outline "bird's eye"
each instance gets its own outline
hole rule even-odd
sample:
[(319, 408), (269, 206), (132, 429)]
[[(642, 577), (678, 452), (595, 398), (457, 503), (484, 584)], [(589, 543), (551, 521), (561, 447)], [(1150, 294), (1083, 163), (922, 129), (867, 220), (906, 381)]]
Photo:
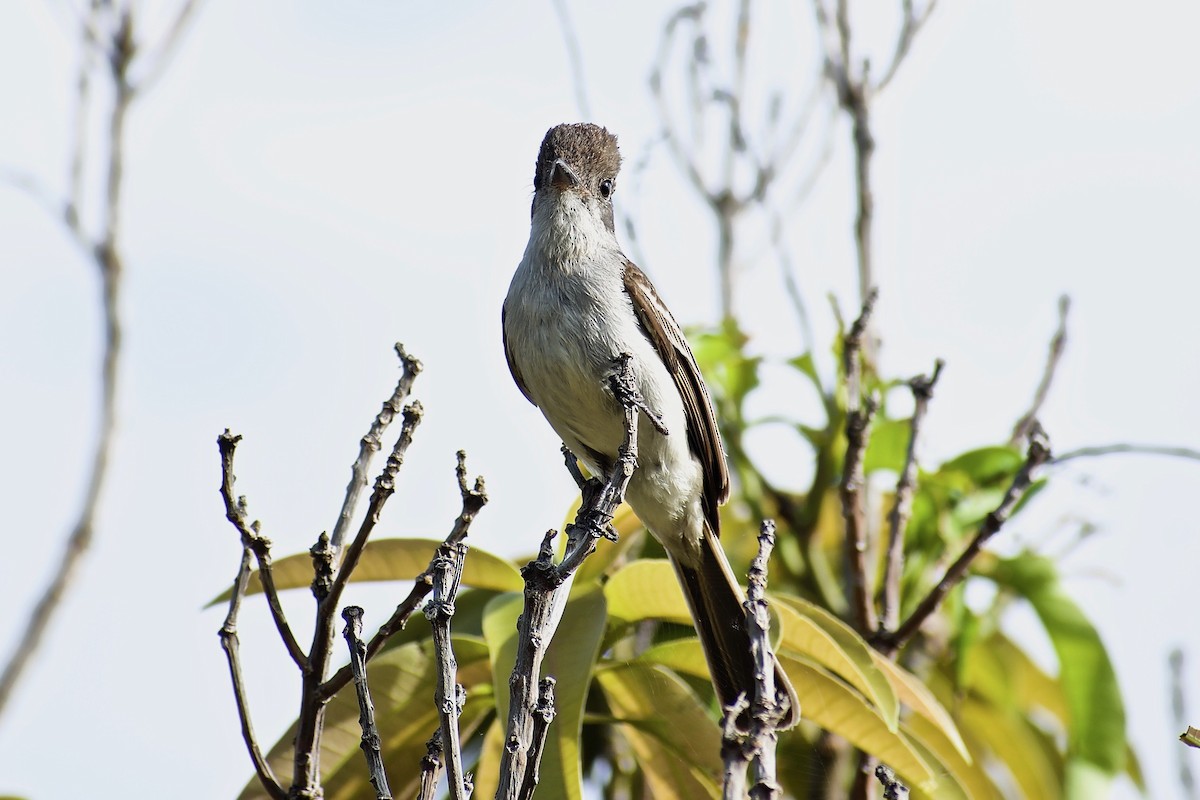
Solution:
[(599, 189), (601, 196), (606, 199), (610, 197), (614, 190), (614, 182), (610, 179), (606, 179), (600, 182)]

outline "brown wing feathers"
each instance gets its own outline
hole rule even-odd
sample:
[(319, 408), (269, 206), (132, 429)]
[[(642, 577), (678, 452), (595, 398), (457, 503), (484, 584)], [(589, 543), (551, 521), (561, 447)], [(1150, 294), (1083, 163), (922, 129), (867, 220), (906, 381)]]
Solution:
[(729, 478), (723, 448), (715, 416), (695, 358), (680, 328), (644, 273), (633, 262), (625, 261), (624, 284), (643, 329), (671, 374), (684, 404), (690, 448), (705, 470), (704, 500), (706, 516), (714, 534), (719, 535), (718, 506), (729, 498)]

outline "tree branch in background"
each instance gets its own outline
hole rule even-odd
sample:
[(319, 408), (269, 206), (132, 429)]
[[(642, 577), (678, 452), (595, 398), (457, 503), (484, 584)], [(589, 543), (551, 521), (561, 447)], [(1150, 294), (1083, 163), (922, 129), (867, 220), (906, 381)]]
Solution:
[(1039, 424), (1031, 429), (1026, 459), (1014, 477), (1000, 504), (988, 514), (975, 536), (964, 551), (947, 569), (943, 576), (895, 632), (879, 638), (879, 650), (889, 657), (902, 647), (913, 636), (940, 605), (946, 594), (963, 580), (972, 561), (977, 557), (988, 540), (1000, 530), (1032, 484), (1034, 472), (1051, 459), (1050, 441)]
[[(732, 44), (732, 75), (722, 85), (710, 75), (713, 60), (708, 57), (709, 39), (703, 28), (708, 4), (700, 2), (678, 8), (665, 23), (648, 82), (660, 122), (662, 140), (688, 183), (712, 213), (717, 233), (717, 261), (722, 319), (732, 318), (735, 307), (735, 236), (737, 223), (747, 211), (760, 203), (771, 215), (771, 193), (791, 163), (820, 99), (821, 91), (814, 91), (787, 128), (789, 132), (780, 145), (773, 134), (782, 122), (782, 99), (778, 94), (769, 105), (768, 129), (761, 143), (752, 140), (746, 114), (749, 42), (752, 29), (751, 2), (739, 0)], [(690, 136), (670, 107), (664, 86), (666, 73), (677, 40), (685, 38), (684, 29), (690, 30), (690, 41), (685, 44), (684, 68), (690, 102)], [(698, 158), (708, 110), (717, 105), (724, 137), (716, 176), (705, 176)], [(814, 179), (821, 171), (820, 159), (809, 175)]]
[(286, 800), (288, 794), (279, 783), (270, 766), (264, 757), (254, 732), (241, 668), (239, 642), (236, 625), (241, 602), (245, 595), (250, 576), (252, 555), (250, 546), (243, 544), (241, 562), (235, 579), (228, 612), (223, 624), (218, 632), (222, 647), (226, 654), (243, 739), (252, 760), (256, 774), (261, 784), (273, 800)]
[(900, 587), (903, 570), (904, 545), (905, 533), (912, 509), (913, 496), (915, 491), (918, 466), (916, 448), (921, 426), (938, 379), (944, 366), (944, 361), (937, 359), (931, 376), (919, 375), (908, 382), (914, 398), (914, 409), (910, 424), (910, 436), (904, 465), (896, 487), (893, 507), (889, 515), (889, 534), (882, 591), (879, 632), (894, 630), (899, 623)]
[[(630, 479), (637, 465), (637, 436), (639, 413), (646, 403), (638, 391), (629, 353), (618, 356), (609, 384), (614, 395), (624, 410), (625, 437), (612, 470), (604, 482), (594, 478), (585, 484), (582, 504), (572, 525), (567, 526), (567, 543), (562, 561), (556, 565), (553, 561), (553, 530), (547, 532), (540, 546), (538, 557), (522, 569), (525, 585), (523, 611), (518, 621), (517, 653), (510, 681), (510, 700), (506, 741), (501, 760), (496, 800), (516, 800), (534, 789), (540, 752), (535, 750), (535, 688), (540, 686), (541, 665), (561, 618), (574, 573), (586, 557), (595, 551), (598, 539), (611, 537), (611, 522), (624, 497)], [(647, 416), (653, 421), (658, 415), (652, 411)]]
[[(83, 503), (51, 579), (33, 609), (0, 676), (0, 715), (4, 710), (26, 667), (32, 660), (93, 540), (95, 520), (106, 478), (115, 431), (117, 392), (122, 340), (120, 301), (123, 255), (120, 244), (126, 118), (139, 89), (160, 73), (180, 42), (197, 3), (187, 0), (177, 13), (159, 49), (160, 54), (136, 85), (130, 77), (143, 45), (133, 39), (134, 21), (132, 8), (92, 1), (81, 20), (79, 34), (81, 51), (71, 145), (68, 162), (68, 187), (65, 200), (54, 200), (49, 192), (42, 191), (36, 179), (7, 172), (8, 182), (31, 193), (63, 224), (82, 253), (92, 261), (100, 277), (103, 326), (103, 348), (100, 376), (99, 426), (87, 478)], [(107, 115), (108, 147), (100, 152), (100, 170), (105, 190), (97, 214), (101, 222), (97, 232), (85, 230), (81, 213), (84, 172), (92, 146), (87, 137), (93, 68), (107, 77), (113, 88), (113, 100)]]
[[(856, 201), (855, 241), (858, 259), (859, 296), (864, 299), (877, 281), (874, 271), (872, 254), (874, 199), (871, 178), (871, 169), (875, 146), (871, 125), (871, 105), (875, 98), (893, 79), (900, 65), (909, 53), (916, 35), (933, 11), (935, 0), (929, 0), (921, 12), (915, 11), (912, 0), (902, 0), (903, 17), (894, 52), (881, 80), (873, 84), (870, 75), (870, 60), (865, 57), (858, 60), (854, 52), (848, 5), (849, 0), (836, 0), (832, 15), (827, 5), (828, 0), (813, 0), (815, 16), (824, 50), (824, 69), (826, 77), (835, 89), (838, 105), (850, 122), (855, 165)], [(877, 348), (874, 335), (869, 335), (864, 350), (867, 361), (875, 362)]]
[(451, 638), (451, 622), (455, 609), (455, 602), (461, 579), (467, 548), (465, 543), (459, 542), (452, 545), (442, 545), (432, 564), (433, 582), (432, 597), (424, 612), (431, 626), (438, 671), (435, 699), (440, 719), (441, 740), (451, 800), (466, 800), (470, 795), (470, 776), (464, 774), (460, 737), (459, 720), (466, 698), (464, 687), (457, 683), (457, 663), (453, 653)]
[(376, 800), (391, 800), (392, 796), (388, 783), (381, 752), (381, 740), (375, 720), (374, 708), (367, 681), (366, 664), (366, 646), (361, 638), (363, 610), (360, 606), (349, 606), (341, 612), (345, 623), (344, 636), (348, 646), (350, 659), (349, 663), (353, 673), (360, 713), (360, 725), (362, 732), (361, 748), (366, 760), (371, 783), (376, 790)]
[(1083, 447), (1071, 450), (1053, 458), (1051, 463), (1056, 465), (1072, 460), (1116, 454), (1134, 454), (1164, 456), (1180, 458), (1191, 460), (1200, 460), (1200, 450), (1190, 448), (1150, 444), (1124, 443), (1114, 443), (1106, 445)]
[(1029, 408), (1015, 424), (1009, 440), (1009, 445), (1015, 447), (1028, 438), (1048, 394), (1067, 341), (1067, 321), (1070, 305), (1070, 298), (1065, 294), (1059, 297), (1058, 310), (1058, 327), (1050, 342), (1048, 358), (1041, 379)]
[(869, 438), (869, 427), (876, 408), (876, 401), (872, 397), (862, 403), (862, 372), (861, 355), (878, 291), (873, 289), (868, 293), (860, 314), (845, 337), (843, 344), (843, 362), (846, 378), (846, 415), (845, 430), (847, 446), (840, 489), (843, 515), (846, 527), (845, 550), (847, 581), (846, 591), (857, 629), (868, 634), (877, 628), (877, 621), (867, 563), (868, 539), (864, 491), (865, 485), (863, 461)]
[(407, 353), (402, 343), (395, 343), (394, 348), (401, 362), (402, 372), (392, 395), (383, 404), (382, 408), (361, 440), (359, 454), (352, 467), (352, 476), (336, 523), (331, 536), (331, 545), (336, 551), (341, 551), (347, 527), (353, 519), (362, 490), (367, 486), (369, 468), (375, 454), (381, 447), (381, 437), (402, 409), (403, 403), (410, 393), (413, 383), (424, 367), (421, 362)]
[[(747, 599), (745, 603), (747, 631), (756, 668), (755, 696), (752, 703), (743, 698), (726, 709), (723, 727), (722, 756), (725, 765), (724, 796), (727, 800), (742, 800), (746, 795), (747, 768), (752, 765), (754, 782), (748, 791), (751, 800), (775, 800), (780, 797), (781, 789), (776, 780), (776, 748), (779, 726), (788, 709), (786, 705), (780, 705), (774, 679), (776, 666), (774, 654), (770, 645), (770, 616), (766, 594), (768, 561), (775, 544), (775, 523), (767, 519), (762, 523), (758, 537), (759, 547), (748, 573)], [(749, 731), (739, 731), (737, 721), (747, 709), (750, 713)]]

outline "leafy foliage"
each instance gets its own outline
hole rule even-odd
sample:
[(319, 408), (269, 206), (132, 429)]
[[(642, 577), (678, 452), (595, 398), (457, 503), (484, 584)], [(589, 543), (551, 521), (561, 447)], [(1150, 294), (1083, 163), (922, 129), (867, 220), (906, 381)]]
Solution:
[[(759, 387), (763, 358), (747, 354), (747, 340), (731, 321), (722, 328), (695, 336), (697, 355), (713, 392), (737, 483), (737, 499), (723, 510), (723, 542), (738, 570), (746, 566), (760, 519), (777, 519), (780, 542), (771, 578), (775, 647), (801, 699), (804, 723), (781, 739), (778, 779), (790, 796), (804, 796), (830, 767), (815, 747), (826, 730), (883, 760), (920, 798), (1101, 797), (1114, 777), (1127, 771), (1139, 780), (1125, 740), (1123, 703), (1107, 651), (1093, 626), (1063, 591), (1053, 562), (1035, 553), (978, 558), (970, 578), (996, 588), (985, 608), (967, 605), (960, 589), (953, 591), (933, 624), (893, 663), (846, 622), (841, 575), (843, 524), (836, 492), (844, 449), (845, 400), (828, 387), (809, 352), (786, 361), (818, 392), (824, 420), (783, 420), (811, 447), (817, 469), (805, 493), (772, 485), (743, 447), (747, 432), (764, 422), (746, 414), (747, 401)], [(624, 508), (615, 521), (622, 540), (603, 544), (579, 572), (542, 673), (557, 677), (557, 713), (542, 764), (542, 796), (580, 799), (587, 777), (614, 787), (646, 787), (656, 798), (720, 796), (718, 712), (700, 647), (671, 567), (632, 513)], [(459, 679), (467, 689), (463, 739), (480, 798), (494, 795), (522, 595), (518, 565), (475, 547), (468, 555), (454, 623)], [(920, 473), (906, 540), (901, 614), (913, 608), (998, 502), (1024, 459), (1008, 446), (982, 446)], [(370, 679), (393, 787), (398, 795), (412, 794), (425, 741), (436, 727), (433, 661), (424, 620), (419, 618), (370, 664)], [(331, 701), (321, 750), (327, 798), (373, 797), (358, 747), (357, 709), (351, 685)], [(355, 577), (382, 581), (411, 581), (425, 568), (436, 541), (394, 538), (369, 544)], [(902, 468), (910, 434), (907, 419), (892, 417), (883, 403), (865, 461), (868, 478), (881, 483)], [(1015, 602), (1030, 604), (1058, 655), (1057, 674), (1043, 669), (1003, 630), (1003, 609)], [(279, 588), (306, 587), (311, 580), (311, 563), (306, 553), (276, 562)], [(276, 769), (287, 773), (291, 732), (274, 746), (269, 756)], [(867, 375), (870, 386), (885, 396), (892, 383)], [(262, 797), (253, 781), (241, 797)]]

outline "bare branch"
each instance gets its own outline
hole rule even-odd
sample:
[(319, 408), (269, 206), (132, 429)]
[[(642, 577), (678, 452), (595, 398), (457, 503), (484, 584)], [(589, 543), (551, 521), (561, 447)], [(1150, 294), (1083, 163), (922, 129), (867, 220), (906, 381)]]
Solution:
[(352, 520), (363, 489), (367, 486), (369, 468), (375, 454), (381, 447), (381, 437), (396, 416), (401, 413), (404, 400), (409, 396), (413, 383), (423, 368), (421, 361), (407, 353), (402, 343), (395, 343), (394, 348), (400, 360), (402, 372), (393, 393), (384, 403), (382, 408), (361, 440), (359, 454), (352, 467), (352, 476), (336, 523), (331, 536), (331, 546), (336, 550), (341, 551), (347, 529)]
[(342, 611), (342, 616), (346, 623), (344, 634), (350, 653), (350, 665), (353, 672), (360, 713), (360, 725), (362, 732), (361, 747), (367, 763), (370, 781), (376, 792), (376, 800), (391, 800), (392, 796), (388, 783), (381, 752), (381, 740), (375, 720), (374, 708), (368, 686), (366, 668), (366, 647), (361, 638), (363, 609), (357, 606), (349, 606)]
[(534, 791), (540, 780), (540, 764), (547, 740), (549, 727), (556, 715), (554, 689), (556, 682), (553, 677), (543, 677), (539, 682), (538, 700), (533, 713), (533, 727), (527, 767), (519, 795), (519, 800), (532, 800)]
[(592, 116), (587, 94), (587, 85), (584, 75), (583, 62), (580, 44), (570, 16), (567, 0), (552, 0), (552, 5), (559, 23), (561, 33), (568, 60), (577, 107), (585, 120), (591, 120)]
[[(723, 727), (722, 756), (725, 766), (724, 799), (741, 800), (746, 797), (747, 767), (753, 767), (753, 784), (749, 789), (750, 800), (776, 800), (780, 795), (781, 789), (776, 780), (776, 749), (778, 728), (786, 717), (799, 718), (799, 709), (791, 710), (786, 695), (780, 695), (775, 684), (776, 660), (770, 645), (770, 617), (766, 594), (768, 561), (775, 542), (775, 523), (767, 519), (762, 523), (758, 539), (759, 547), (748, 573), (747, 599), (744, 603), (747, 630), (756, 667), (755, 695), (752, 703), (743, 697), (726, 709)], [(749, 710), (749, 727), (743, 731), (738, 723)]]
[(260, 783), (273, 800), (286, 800), (287, 793), (280, 784), (262, 753), (253, 728), (240, 661), (239, 641), (236, 624), (241, 602), (245, 594), (249, 580), (252, 554), (249, 546), (244, 543), (241, 561), (235, 580), (228, 613), (218, 633), (227, 658), (242, 734)]
[(880, 614), (880, 631), (894, 630), (899, 621), (898, 617), (900, 605), (900, 584), (903, 570), (904, 536), (911, 513), (918, 467), (916, 449), (922, 422), (933, 394), (933, 390), (944, 366), (944, 360), (937, 359), (931, 376), (919, 375), (908, 382), (915, 401), (913, 414), (910, 423), (910, 434), (905, 463), (896, 487), (894, 504), (889, 516), (889, 535)]
[(911, 638), (937, 609), (947, 594), (963, 580), (972, 561), (977, 557), (988, 540), (1001, 529), (1032, 484), (1035, 471), (1051, 459), (1050, 442), (1044, 431), (1036, 424), (1031, 433), (1025, 462), (1015, 475), (1000, 504), (988, 514), (975, 536), (962, 553), (947, 569), (943, 576), (894, 633), (877, 637), (878, 649), (886, 655), (892, 655)]
[(847, 445), (840, 488), (843, 515), (846, 527), (845, 548), (848, 599), (859, 631), (866, 633), (876, 630), (877, 622), (867, 564), (868, 538), (865, 507), (863, 461), (869, 438), (870, 425), (877, 406), (875, 398), (868, 398), (864, 406), (861, 401), (862, 385), (861, 350), (879, 291), (872, 289), (868, 293), (860, 314), (845, 337), (843, 344), (843, 362), (846, 378), (846, 414), (845, 431)]
[(436, 794), (439, 777), (442, 766), (442, 753), (441, 730), (440, 726), (426, 743), (427, 753), (421, 760), (421, 774), (420, 785), (417, 800), (436, 800)]
[(883, 765), (880, 765), (875, 768), (874, 773), (876, 777), (884, 787), (884, 796), (885, 800), (900, 800), (909, 796), (909, 789), (896, 779), (895, 774), (891, 769)]
[[(483, 477), (477, 477), (473, 488), (467, 484), (466, 453), (460, 450), (457, 455), (456, 475), (462, 501), (462, 508), (450, 532), (424, 572), (416, 578), (408, 596), (399, 604), (389, 618), (372, 637), (367, 644), (366, 657), (368, 661), (376, 655), (394, 634), (405, 627), (407, 622), (420, 606), (426, 596), (432, 591), (434, 563), (444, 549), (455, 547), (467, 537), (471, 523), (488, 500)], [(319, 695), (325, 699), (331, 698), (347, 684), (352, 676), (349, 666), (345, 666), (332, 675), (320, 688)]]
[(184, 34), (190, 26), (196, 12), (201, 3), (197, 0), (183, 0), (174, 18), (153, 53), (144, 55), (139, 61), (146, 62), (147, 66), (139, 70), (140, 74), (132, 88), (139, 94), (148, 90), (165, 72), (171, 61), (177, 53)]
[(462, 574), (467, 547), (465, 543), (459, 542), (452, 546), (443, 546), (432, 563), (433, 583), (433, 595), (424, 612), (431, 626), (438, 671), (435, 699), (441, 722), (441, 738), (451, 800), (463, 800), (467, 797), (460, 737), (459, 720), (466, 698), (465, 688), (457, 683), (457, 663), (453, 653), (451, 638), (451, 620), (454, 614), (454, 606)]
[(937, 0), (928, 0), (924, 8), (919, 14), (915, 11), (913, 0), (903, 0), (903, 17), (894, 51), (888, 67), (875, 86), (875, 93), (882, 92), (888, 85), (894, 77), (900, 65), (908, 55), (916, 35), (928, 20), (936, 5)]
[(1191, 460), (1200, 460), (1200, 451), (1192, 448), (1149, 444), (1125, 443), (1115, 443), (1106, 445), (1091, 446), (1074, 449), (1053, 458), (1050, 463), (1056, 465), (1078, 459), (1096, 457), (1114, 454), (1133, 454), (1162, 456), (1180, 458)]
[(290, 656), (302, 671), (308, 661), (294, 636), (284, 613), (273, 575), (273, 564), (270, 552), (271, 542), (261, 534), (258, 521), (247, 523), (247, 505), (245, 496), (235, 499), (234, 488), (236, 480), (233, 469), (233, 461), (237, 445), (241, 440), (241, 436), (232, 434), (228, 429), (217, 438), (221, 459), (222, 478), (220, 492), (225, 508), (226, 517), (239, 533), (242, 544), (253, 552), (257, 560), (263, 593), (280, 636)]
[(1047, 397), (1067, 341), (1067, 319), (1071, 301), (1067, 294), (1059, 297), (1058, 312), (1058, 327), (1050, 342), (1047, 361), (1040, 381), (1029, 409), (1024, 413), (1014, 426), (1008, 445), (1014, 447), (1027, 438)]
[(524, 609), (518, 621), (517, 654), (510, 682), (510, 700), (506, 744), (502, 755), (497, 800), (515, 800), (536, 776), (531, 760), (535, 723), (535, 687), (539, 686), (541, 664), (559, 623), (575, 570), (596, 548), (597, 541), (610, 535), (612, 519), (623, 498), (637, 463), (637, 438), (639, 407), (644, 406), (632, 369), (632, 356), (626, 353), (618, 357), (615, 370), (610, 379), (610, 387), (625, 411), (625, 437), (616, 461), (606, 481), (592, 480), (585, 485), (582, 505), (573, 524), (567, 527), (568, 540), (562, 563), (553, 564), (553, 531), (549, 531), (543, 539), (537, 558), (521, 571), (525, 580)]

